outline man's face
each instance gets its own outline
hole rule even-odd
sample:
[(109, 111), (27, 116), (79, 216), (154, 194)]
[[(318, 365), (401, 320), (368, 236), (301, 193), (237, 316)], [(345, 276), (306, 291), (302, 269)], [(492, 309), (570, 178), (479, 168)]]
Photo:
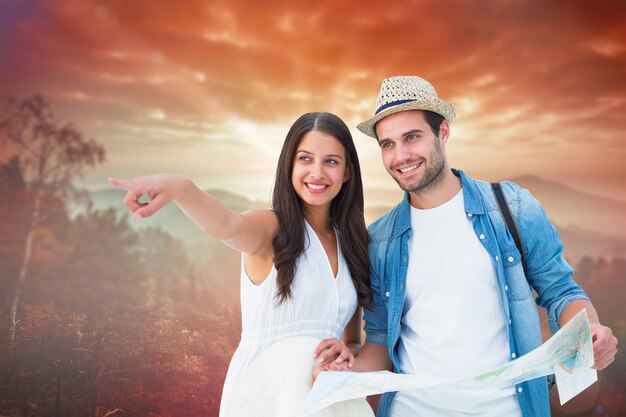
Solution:
[(437, 185), (439, 180), (443, 178), (444, 170), (447, 164), (444, 149), (449, 133), (447, 121), (442, 122), (439, 137), (435, 136), (425, 119), (422, 111), (404, 111), (387, 116), (379, 121), (375, 127), (384, 166), (398, 184), (402, 190), (409, 192), (421, 192)]

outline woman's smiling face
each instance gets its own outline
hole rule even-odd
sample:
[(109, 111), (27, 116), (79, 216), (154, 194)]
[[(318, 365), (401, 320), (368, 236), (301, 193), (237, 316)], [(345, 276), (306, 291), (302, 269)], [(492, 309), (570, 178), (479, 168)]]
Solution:
[(343, 184), (347, 180), (345, 149), (338, 139), (331, 135), (315, 130), (313, 130), (304, 135), (298, 146), (294, 160), (292, 174), (292, 184), (296, 193), (306, 206), (317, 207), (330, 206), (331, 202), (340, 191)]

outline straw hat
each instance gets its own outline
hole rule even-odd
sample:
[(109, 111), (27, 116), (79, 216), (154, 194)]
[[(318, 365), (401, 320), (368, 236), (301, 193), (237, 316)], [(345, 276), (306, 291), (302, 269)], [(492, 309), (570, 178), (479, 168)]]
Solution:
[(454, 105), (448, 101), (438, 98), (437, 94), (433, 86), (429, 82), (422, 78), (415, 76), (397, 76), (389, 78), (383, 80), (379, 94), (375, 106), (375, 115), (357, 126), (359, 130), (367, 135), (377, 139), (375, 131), (375, 124), (383, 118), (387, 116), (398, 112), (412, 110), (426, 110), (434, 112), (441, 115), (451, 124), (455, 118), (456, 112)]
[[(239, 378), (233, 388), (232, 393), (221, 417), (297, 417), (312, 386), (312, 370), (318, 364), (312, 357), (315, 348), (320, 340), (312, 337), (304, 336), (289, 338), (276, 343), (262, 352), (244, 371)], [(365, 399), (360, 399), (338, 403), (309, 416), (311, 417), (374, 417), (374, 413)]]

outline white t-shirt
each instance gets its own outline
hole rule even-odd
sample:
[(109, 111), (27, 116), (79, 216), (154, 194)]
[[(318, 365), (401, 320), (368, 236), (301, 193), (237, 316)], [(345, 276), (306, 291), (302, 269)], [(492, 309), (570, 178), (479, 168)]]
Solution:
[[(412, 238), (409, 244), (409, 260), (399, 346), (400, 369), (405, 373), (454, 379), (469, 377), (488, 371), (509, 361), (509, 348), (505, 317), (500, 307), (495, 270), (489, 255), (474, 232), (471, 220), (464, 211), (462, 190), (453, 199), (436, 208), (424, 210), (411, 208)], [(458, 390), (434, 387), (396, 393), (391, 409), (391, 417), (428, 416), (521, 416), (514, 388), (482, 390)]]

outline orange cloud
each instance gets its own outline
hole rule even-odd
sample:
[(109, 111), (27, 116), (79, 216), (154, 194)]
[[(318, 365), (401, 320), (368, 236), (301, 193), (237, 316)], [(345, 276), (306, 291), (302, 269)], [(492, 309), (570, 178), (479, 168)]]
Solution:
[(47, 95), (63, 115), (121, 151), (121, 141), (158, 143), (161, 148), (187, 141), (213, 140), (228, 120), (241, 120), (260, 125), (289, 125), (299, 114), (314, 110), (332, 111), (345, 118), (351, 126), (370, 115), (382, 77), (403, 74), (420, 74), (434, 83), (440, 95), (456, 103), (460, 114), (453, 128), (454, 141), (449, 150), (453, 162), (486, 176), (517, 175), (528, 171), (610, 194), (626, 188), (625, 149), (620, 145), (626, 129), (626, 67), (626, 11), (620, 1), (582, 2), (507, 1), (488, 3), (456, 1), (436, 2), (356, 2), (344, 1), (290, 2), (135, 1), (131, 2), (59, 0), (5, 0), (0, 6), (0, 46), (3, 58), (0, 67), (0, 92), (20, 97), (37, 92)]

